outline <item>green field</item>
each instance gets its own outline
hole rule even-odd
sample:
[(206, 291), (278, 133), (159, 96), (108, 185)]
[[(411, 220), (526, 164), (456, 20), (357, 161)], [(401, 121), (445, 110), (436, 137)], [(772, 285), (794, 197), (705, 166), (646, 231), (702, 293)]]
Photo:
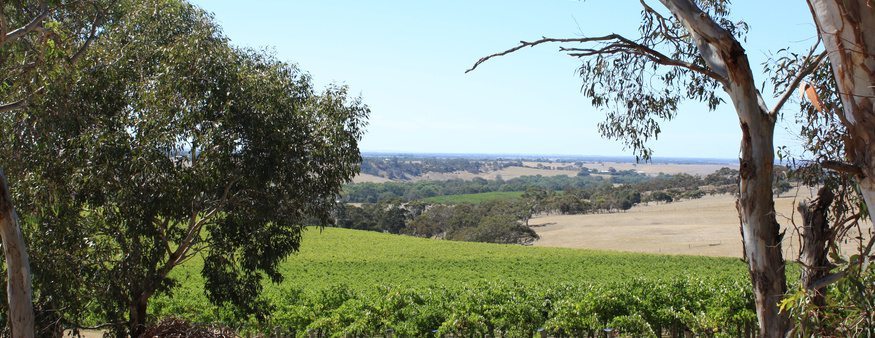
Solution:
[(425, 202), (439, 204), (477, 204), (490, 201), (509, 200), (520, 198), (524, 192), (514, 191), (509, 192), (491, 192), (467, 194), (451, 195), (435, 196), (422, 199)]
[[(440, 328), (443, 333), (468, 333), (494, 329), (501, 320), (524, 321), (494, 309), (470, 307), (475, 305), (498, 306), (506, 310), (513, 306), (524, 307), (513, 311), (531, 312), (529, 323), (519, 329), (523, 337), (534, 326), (553, 327), (556, 332), (568, 332), (580, 322), (568, 321), (584, 308), (593, 307), (592, 325), (605, 325), (613, 318), (634, 313), (676, 313), (675, 317), (664, 319), (660, 327), (678, 324), (685, 313), (705, 310), (718, 305), (720, 313), (744, 311), (743, 323), (750, 323), (752, 314), (746, 308), (750, 305), (745, 265), (738, 259), (686, 256), (669, 256), (447, 241), (333, 228), (311, 228), (305, 233), (301, 251), (283, 264), (281, 270), (286, 279), (281, 285), (266, 284), (265, 295), (276, 307), (269, 321), (300, 334), (305, 327), (335, 334), (372, 333), (389, 327), (411, 334), (418, 333), (426, 327)], [(192, 261), (172, 274), (181, 284), (171, 295), (160, 295), (150, 305), (153, 313), (160, 317), (171, 315), (186, 317), (199, 322), (219, 321), (247, 325), (231, 318), (230, 311), (209, 306), (203, 293), (199, 261)], [(626, 303), (617, 303), (614, 299), (629, 294)], [(643, 301), (660, 308), (645, 311)], [(566, 312), (561, 311), (560, 300), (569, 304)], [(480, 315), (460, 321), (458, 316)], [(411, 319), (410, 311), (417, 313), (419, 319)], [(598, 307), (606, 301), (613, 307)], [(502, 332), (514, 330), (506, 327)]]

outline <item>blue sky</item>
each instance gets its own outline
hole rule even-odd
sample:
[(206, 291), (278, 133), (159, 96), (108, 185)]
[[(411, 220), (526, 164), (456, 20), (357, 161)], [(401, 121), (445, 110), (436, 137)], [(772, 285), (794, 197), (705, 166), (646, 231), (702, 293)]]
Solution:
[[(345, 83), (372, 108), (368, 130), (361, 143), (362, 151), (586, 155), (632, 155), (620, 142), (601, 138), (596, 126), (604, 117), (579, 91), (580, 79), (574, 74), (580, 62), (557, 51), (557, 45), (528, 49), (486, 63), (470, 74), (463, 73), (480, 57), (514, 46), (519, 40), (532, 40), (543, 36), (560, 37), (591, 36), (614, 32), (636, 37), (640, 13), (639, 1), (627, 0), (601, 1), (549, 0), (534, 1), (494, 0), (393, 1), (275, 0), (243, 1), (235, 0), (197, 0), (193, 2), (213, 14), (235, 45), (271, 49), (281, 59), (297, 64), (312, 75), (317, 85)], [(736, 115), (729, 104), (710, 113), (702, 103), (683, 104), (677, 118), (664, 124), (659, 139), (651, 144), (656, 157), (681, 157), (737, 158), (740, 133)], [(784, 0), (754, 1), (735, 1), (733, 18), (746, 20), (751, 26), (746, 47), (759, 83), (767, 79), (759, 67), (769, 53), (787, 46), (803, 52), (817, 35), (805, 2)], [(786, 123), (776, 131), (777, 144), (797, 145), (793, 126)], [(775, 102), (767, 92), (766, 103)], [(791, 102), (785, 110), (799, 107)]]

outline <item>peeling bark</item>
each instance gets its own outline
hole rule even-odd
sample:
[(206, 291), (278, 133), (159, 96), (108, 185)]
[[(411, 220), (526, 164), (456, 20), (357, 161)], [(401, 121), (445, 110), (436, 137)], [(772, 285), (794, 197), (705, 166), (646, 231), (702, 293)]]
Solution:
[(779, 233), (779, 226), (775, 217), (772, 189), (772, 168), (774, 161), (773, 135), (774, 123), (761, 113), (743, 117), (741, 122), (743, 134), (740, 163), (740, 194), (736, 205), (740, 216), (742, 237), (745, 257), (748, 264), (755, 297), (756, 311), (759, 324), (759, 337), (783, 337), (788, 327), (788, 319), (785, 313), (781, 312), (778, 305), (786, 291), (785, 263), (782, 255), (781, 244), (783, 234)]
[(730, 97), (739, 119), (742, 132), (742, 139), (740, 151), (740, 193), (736, 204), (739, 214), (745, 254), (753, 286), (760, 337), (783, 337), (788, 329), (788, 319), (786, 314), (781, 312), (778, 305), (786, 290), (785, 262), (782, 255), (781, 244), (783, 234), (779, 233), (779, 225), (775, 217), (772, 182), (775, 149), (773, 143), (775, 117), (765, 105), (753, 79), (753, 75), (745, 50), (733, 35), (715, 22), (691, 0), (660, 0), (686, 28), (689, 32), (709, 68), (724, 77), (724, 89)]
[(34, 337), (34, 315), (32, 301), (31, 276), (29, 258), (18, 221), (18, 217), (14, 209), (9, 192), (5, 176), (0, 170), (0, 236), (2, 240), (7, 271), (7, 291), (9, 311), (8, 323), (12, 337)]
[(802, 240), (802, 246), (799, 256), (799, 261), (802, 265), (801, 278), (801, 283), (803, 287), (815, 293), (811, 303), (817, 306), (825, 306), (825, 298), (823, 292), (823, 287), (817, 288), (815, 283), (827, 275), (830, 269), (830, 264), (828, 260), (828, 245), (831, 231), (828, 221), (829, 208), (834, 198), (833, 192), (824, 186), (819, 190), (816, 198), (812, 201), (799, 203), (798, 210), (802, 216), (803, 226), (801, 234)]
[(875, 210), (875, 152), (875, 4), (870, 0), (806, 0), (817, 25), (818, 32), (824, 43), (834, 74), (844, 111), (834, 111), (848, 131), (849, 138), (845, 140), (847, 160), (861, 169), (862, 173), (856, 176), (869, 211)]

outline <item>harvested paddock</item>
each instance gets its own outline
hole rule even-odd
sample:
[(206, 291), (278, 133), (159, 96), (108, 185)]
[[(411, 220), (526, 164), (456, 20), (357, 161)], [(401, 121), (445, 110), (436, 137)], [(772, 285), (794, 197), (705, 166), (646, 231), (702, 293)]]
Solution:
[[(694, 200), (687, 200), (666, 204), (639, 205), (626, 212), (605, 214), (569, 215), (549, 215), (533, 218), (529, 224), (538, 225), (535, 229), (541, 239), (535, 242), (535, 246), (579, 248), (655, 253), (736, 257), (743, 257), (738, 215), (735, 206), (735, 198), (730, 195), (716, 195)], [(797, 225), (801, 226), (802, 222), (794, 206), (814, 193), (807, 189), (800, 189), (783, 195), (775, 200), (778, 221), (785, 229), (790, 224), (789, 218), (793, 216)], [(784, 244), (785, 258), (789, 260), (795, 259), (799, 248), (798, 235), (793, 229), (788, 229), (785, 237)], [(852, 242), (844, 245), (846, 251), (855, 247)], [(871, 227), (866, 223), (863, 230), (868, 232)]]

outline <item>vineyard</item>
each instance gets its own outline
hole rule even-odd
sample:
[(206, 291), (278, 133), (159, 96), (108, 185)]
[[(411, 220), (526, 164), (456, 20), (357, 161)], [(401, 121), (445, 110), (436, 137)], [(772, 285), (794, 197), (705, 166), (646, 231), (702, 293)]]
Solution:
[(405, 336), (437, 335), (531, 337), (540, 329), (553, 336), (592, 336), (607, 328), (633, 336), (682, 335), (685, 329), (704, 336), (722, 335), (745, 336), (755, 331), (756, 320), (744, 263), (734, 259), (705, 257), (649, 255), (431, 240), (370, 232), (330, 228), (309, 228), (304, 237), (301, 252), (285, 262), (282, 268), (285, 281), (279, 284), (266, 284), (262, 300), (270, 303), (274, 309), (259, 319), (254, 317), (245, 322), (236, 321), (230, 309), (210, 305), (202, 291), (201, 262), (193, 260), (173, 276), (183, 283), (170, 295), (162, 295), (149, 305), (157, 317), (180, 316), (201, 323), (219, 322), (239, 328), (282, 334), (333, 336), (376, 336), (392, 332)]

